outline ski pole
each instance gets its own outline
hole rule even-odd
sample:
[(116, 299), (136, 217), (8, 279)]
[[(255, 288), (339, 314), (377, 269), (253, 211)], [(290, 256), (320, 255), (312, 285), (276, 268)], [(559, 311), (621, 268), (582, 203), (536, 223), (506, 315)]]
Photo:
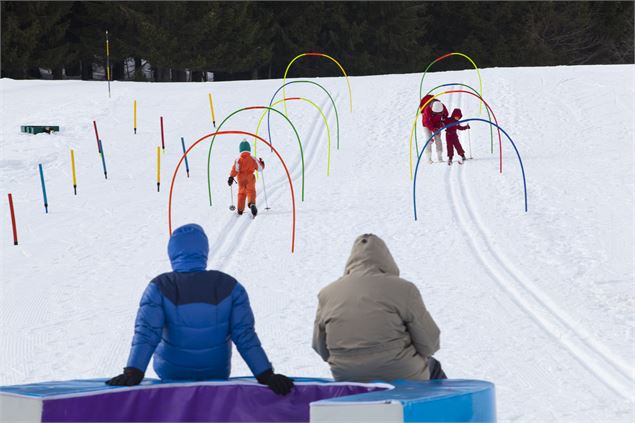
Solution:
[(474, 158), (472, 157), (471, 140), (471, 130), (472, 129), (468, 128), (468, 139), (470, 154), (470, 159)]
[(269, 210), (270, 208), (268, 205), (268, 201), (266, 187), (264, 173), (264, 169), (261, 170), (262, 175), (263, 187), (265, 196), (266, 210)]
[(233, 202), (233, 185), (230, 185), (230, 201), (231, 205), (229, 207), (230, 210), (233, 211), (236, 209)]

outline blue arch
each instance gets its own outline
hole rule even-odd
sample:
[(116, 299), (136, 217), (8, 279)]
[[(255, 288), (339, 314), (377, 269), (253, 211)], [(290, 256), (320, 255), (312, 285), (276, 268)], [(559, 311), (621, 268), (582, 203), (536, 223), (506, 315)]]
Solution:
[(503, 132), (512, 145), (518, 157), (522, 173), (524, 190), (525, 212), (528, 212), (528, 206), (526, 182), (525, 172), (521, 157), (515, 144), (511, 138), (503, 128), (488, 120), (477, 118), (472, 118), (468, 119), (465, 119), (445, 126), (434, 132), (426, 142), (420, 154), (419, 154), (414, 173), (413, 190), (413, 201), (414, 219), (417, 220), (416, 197), (416, 191), (417, 173), (421, 158), (425, 150), (432, 139), (443, 130), (466, 122), (475, 121), (479, 121), (487, 123), (496, 127)]

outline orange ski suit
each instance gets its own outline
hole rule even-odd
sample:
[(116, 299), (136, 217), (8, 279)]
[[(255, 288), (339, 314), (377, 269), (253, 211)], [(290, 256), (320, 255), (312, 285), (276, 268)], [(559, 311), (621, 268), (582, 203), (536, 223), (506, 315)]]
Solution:
[(248, 204), (256, 204), (256, 181), (254, 173), (257, 170), (265, 169), (256, 158), (252, 156), (249, 151), (243, 151), (240, 155), (234, 162), (231, 171), (230, 176), (237, 179), (238, 185), (237, 208), (241, 213), (244, 209), (245, 203), (245, 199), (248, 198)]

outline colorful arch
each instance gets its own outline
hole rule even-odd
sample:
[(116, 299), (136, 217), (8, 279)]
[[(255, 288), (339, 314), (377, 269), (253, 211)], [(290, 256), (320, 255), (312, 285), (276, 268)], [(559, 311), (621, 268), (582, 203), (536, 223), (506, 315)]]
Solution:
[[(439, 88), (449, 86), (462, 86), (468, 88), (477, 95), (478, 93), (474, 88), (468, 85), (460, 83), (451, 83), (447, 84), (443, 84), (433, 88), (426, 93), (422, 98), (429, 94), (433, 91)], [(490, 126), (491, 153), (493, 154), (493, 128), (494, 127)], [(415, 144), (417, 152), (417, 156), (419, 153), (417, 133), (417, 128), (415, 125)], [(488, 115), (488, 120), (491, 120), (491, 116), (490, 112), (488, 108), (485, 109)]]
[[(439, 57), (429, 64), (424, 71), (420, 83), (420, 92), (419, 99), (423, 98), (422, 94), (422, 90), (423, 82), (428, 70), (436, 63), (442, 60), (452, 56), (460, 56), (466, 58), (474, 67), (477, 73), (479, 81), (479, 93), (482, 98), (482, 93), (483, 89), (481, 76), (478, 68), (474, 61), (468, 56), (462, 53), (458, 52), (452, 52)], [(479, 113), (482, 113), (482, 108), (479, 106)]]
[[(304, 201), (304, 188), (305, 182), (303, 149), (299, 134), (291, 121), (282, 113), (275, 109), (264, 106), (252, 106), (250, 107), (242, 108), (235, 111), (226, 117), (220, 124), (217, 129), (219, 131), (225, 122), (234, 115), (242, 111), (262, 109), (269, 109), (281, 115), (291, 126), (296, 136), (300, 149), (302, 169), (302, 201)], [(208, 187), (208, 194), (210, 206), (212, 206), (211, 183), (211, 174), (210, 170), (211, 158), (211, 153), (215, 138), (214, 136), (211, 141), (208, 153), (207, 175)]]
[[(350, 111), (352, 114), (352, 91), (350, 86), (350, 82), (347, 74), (345, 70), (337, 60), (330, 56), (322, 53), (312, 52), (308, 52), (300, 54), (290, 61), (285, 71), (283, 78), (283, 84), (286, 83), (286, 77), (290, 68), (295, 61), (302, 57), (307, 56), (323, 57), (327, 58), (337, 64), (338, 68), (339, 67), (346, 79), (347, 84), (349, 93), (349, 97)], [(287, 96), (283, 87), (283, 97)], [(286, 105), (285, 103), (285, 115), (286, 113)]]
[[(498, 124), (497, 119), (493, 111), (490, 106), (486, 103), (484, 99), (478, 95), (464, 90), (450, 90), (437, 94), (432, 97), (421, 106), (418, 110), (413, 123), (410, 135), (409, 146), (410, 168), (410, 174), (411, 180), (413, 176), (412, 167), (412, 141), (415, 127), (416, 127), (417, 120), (423, 109), (433, 100), (442, 95), (453, 93), (466, 93), (478, 98), (489, 110), (492, 114), (496, 123)], [(500, 173), (502, 173), (502, 141), (500, 135), (500, 130), (498, 131), (499, 137), (499, 141)], [(421, 152), (425, 151), (425, 146), (424, 148)]]
[(215, 137), (218, 135), (241, 135), (252, 136), (271, 147), (272, 151), (276, 154), (283, 166), (287, 176), (290, 188), (292, 201), (292, 229), (291, 252), (294, 253), (295, 241), (296, 213), (294, 191), (290, 174), (286, 165), (282, 157), (274, 147), (266, 141), (257, 135), (249, 132), (239, 131), (216, 131), (216, 132), (205, 135), (193, 143), (181, 157), (174, 171), (171, 182), (169, 194), (168, 207), (168, 227), (170, 236), (172, 233), (172, 199), (175, 180), (180, 166), (189, 152), (201, 142), (210, 137)]
[[(335, 111), (337, 131), (337, 148), (339, 151), (340, 137), (339, 124), (339, 120), (338, 111), (334, 100), (328, 90), (327, 90), (321, 85), (315, 82), (307, 80), (301, 80), (299, 81), (292, 81), (284, 83), (281, 87), (278, 88), (270, 100), (269, 107), (271, 107), (274, 100), (279, 91), (283, 89), (286, 86), (296, 83), (306, 83), (313, 84), (319, 87), (326, 93), (330, 100), (332, 104)], [(272, 144), (272, 139), (270, 129), (270, 114), (268, 111), (267, 116), (267, 120), (269, 140)]]
[[(279, 103), (288, 101), (297, 100), (301, 100), (305, 101), (309, 103), (317, 109), (321, 115), (327, 131), (327, 141), (328, 145), (327, 156), (327, 176), (331, 175), (330, 174), (330, 165), (331, 147), (330, 128), (327, 120), (321, 108), (316, 104), (310, 100), (302, 97), (291, 97), (282, 99), (272, 104), (271, 106), (274, 106)], [(257, 126), (255, 134), (258, 134), (260, 126), (263, 120), (265, 115), (269, 113), (269, 109), (262, 114)], [(256, 154), (256, 142), (254, 137), (254, 154)]]
[(421, 158), (427, 146), (434, 137), (436, 135), (447, 128), (467, 122), (474, 121), (481, 121), (495, 126), (504, 133), (507, 138), (511, 143), (518, 157), (521, 169), (523, 179), (525, 212), (528, 212), (528, 206), (526, 182), (525, 172), (521, 157), (515, 144), (511, 138), (504, 129), (491, 121), (479, 118), (469, 118), (445, 126), (437, 131), (428, 138), (421, 153), (419, 154), (415, 170), (413, 185), (413, 208), (415, 221), (417, 220), (416, 197), (416, 189), (417, 173)]

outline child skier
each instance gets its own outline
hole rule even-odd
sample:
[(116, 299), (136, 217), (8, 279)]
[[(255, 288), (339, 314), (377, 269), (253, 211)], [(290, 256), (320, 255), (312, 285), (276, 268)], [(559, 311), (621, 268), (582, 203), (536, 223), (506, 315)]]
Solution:
[[(458, 124), (446, 129), (446, 137), (448, 157), (448, 165), (451, 165), (454, 153), (454, 149), (456, 148), (458, 154), (461, 156), (462, 160), (465, 160), (465, 153), (460, 143), (457, 130), (463, 130), (470, 129), (470, 125), (462, 126)], [(455, 108), (452, 112), (451, 116), (444, 121), (444, 125), (449, 125), (458, 122), (462, 117), (461, 109)]]
[(242, 216), (245, 204), (245, 200), (247, 197), (248, 205), (254, 217), (257, 215), (256, 198), (256, 182), (254, 172), (263, 170), (265, 166), (264, 162), (261, 158), (257, 159), (251, 155), (251, 150), (249, 142), (245, 139), (239, 145), (240, 156), (234, 161), (228, 181), (229, 187), (235, 182), (234, 178), (237, 177), (238, 186), (237, 205), (237, 213)]
[[(424, 128), (424, 136), (426, 140), (430, 138), (433, 133), (445, 125), (444, 120), (448, 117), (448, 112), (446, 108), (440, 101), (435, 99), (431, 101), (423, 111), (422, 121)], [(432, 156), (432, 143), (434, 143), (436, 148), (438, 161), (442, 163), (442, 144), (440, 134), (437, 134), (430, 142), (426, 150), (426, 154), (429, 163), (432, 163), (431, 154)], [(423, 98), (421, 103), (427, 98)]]

